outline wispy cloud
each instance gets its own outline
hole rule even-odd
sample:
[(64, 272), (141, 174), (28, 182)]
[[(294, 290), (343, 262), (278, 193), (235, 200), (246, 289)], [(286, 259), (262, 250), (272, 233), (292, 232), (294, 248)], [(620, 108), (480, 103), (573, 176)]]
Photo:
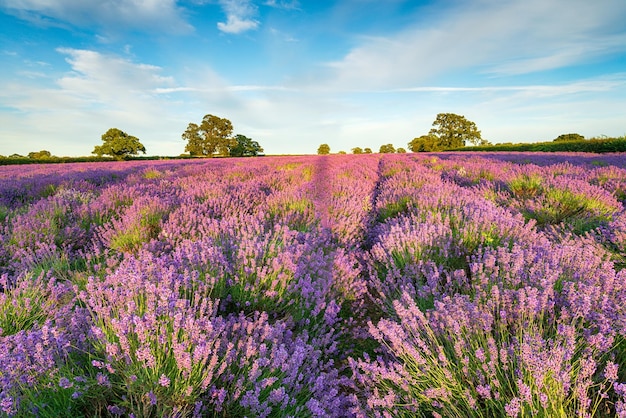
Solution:
[(136, 63), (117, 56), (105, 55), (96, 51), (65, 48), (59, 48), (57, 51), (67, 56), (66, 60), (71, 65), (72, 73), (58, 80), (58, 85), (62, 87), (66, 92), (90, 98), (91, 100), (100, 101), (114, 100), (118, 107), (118, 99), (122, 96), (127, 100), (152, 89), (158, 86), (168, 86), (173, 84), (173, 78), (159, 75), (161, 68), (156, 66), (146, 64)]
[(40, 25), (48, 26), (69, 25), (81, 27), (96, 25), (109, 30), (114, 30), (133, 28), (140, 28), (151, 31), (184, 32), (193, 29), (182, 16), (182, 11), (177, 5), (175, 0), (105, 0), (91, 1), (61, 0), (0, 0), (0, 8), (9, 13)]
[(254, 92), (277, 91), (288, 92), (286, 91), (296, 92), (297, 90), (283, 86), (263, 85), (224, 85), (222, 86), (209, 88), (187, 87), (159, 88), (153, 90), (155, 94), (166, 94), (186, 92), (207, 92), (205, 93), (214, 92)]
[(540, 0), (517, 1), (513, 0), (487, 0), (468, 4), (459, 2), (455, 8), (443, 11), (391, 35), (364, 38), (340, 60), (329, 64), (331, 86), (389, 88), (428, 83), (429, 80), (457, 72), (472, 70), (479, 73), (504, 76), (549, 70), (579, 63), (609, 53), (626, 50), (626, 33), (618, 31), (626, 17), (626, 2), (619, 0), (599, 0), (597, 4), (584, 0), (570, 0), (566, 6), (561, 2)]
[(626, 86), (626, 73), (617, 74), (609, 78), (604, 78), (589, 80), (583, 80), (571, 83), (554, 85), (526, 85), (504, 86), (483, 86), (461, 87), (429, 86), (410, 87), (379, 91), (381, 93), (423, 92), (458, 93), (468, 92), (473, 93), (490, 93), (523, 92), (540, 96), (549, 96), (564, 95), (591, 92), (596, 92), (611, 91), (613, 88)]
[(300, 8), (300, 2), (297, 0), (268, 0), (266, 1), (265, 1), (264, 5), (277, 8), (289, 10), (295, 10)]
[(227, 20), (226, 22), (218, 22), (217, 26), (220, 31), (231, 34), (237, 34), (256, 29), (259, 25), (259, 21), (254, 19), (257, 14), (256, 6), (249, 0), (219, 0), (219, 2), (225, 12)]
[[(110, 127), (118, 127), (141, 138), (145, 132), (151, 132), (151, 139), (146, 146), (168, 141), (177, 135), (172, 135), (172, 121), (178, 117), (177, 103), (163, 98), (153, 91), (159, 88), (171, 88), (175, 86), (174, 78), (162, 75), (161, 67), (136, 62), (114, 55), (103, 54), (97, 51), (67, 48), (58, 48), (58, 52), (64, 55), (72, 70), (53, 80), (53, 84), (34, 84), (19, 80), (5, 81), (0, 92), (0, 103), (7, 103), (13, 111), (18, 113), (24, 125), (19, 129), (10, 129), (8, 124), (2, 129), (0, 137), (11, 138), (29, 149), (48, 149), (59, 154), (78, 155), (88, 155), (103, 132)], [(65, 148), (51, 149), (47, 137), (66, 137)]]

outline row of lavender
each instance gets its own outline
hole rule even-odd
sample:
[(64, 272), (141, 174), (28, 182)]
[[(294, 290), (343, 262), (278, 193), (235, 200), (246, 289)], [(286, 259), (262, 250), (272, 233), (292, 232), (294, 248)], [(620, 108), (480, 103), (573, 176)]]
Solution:
[[(124, 414), (139, 416), (188, 415), (258, 416), (277, 415), (339, 415), (348, 408), (346, 368), (347, 354), (342, 347), (351, 342), (350, 313), (363, 299), (366, 288), (354, 253), (364, 229), (377, 168), (357, 167), (330, 191), (328, 183), (338, 177), (325, 159), (291, 158), (286, 159), (212, 161), (195, 163), (159, 163), (106, 167), (84, 172), (67, 170), (56, 183), (48, 184), (53, 172), (23, 176), (11, 171), (5, 183), (2, 225), (2, 290), (0, 372), (3, 412), (12, 415), (62, 416)], [(370, 190), (363, 180), (370, 175)]]
[(535, 155), (509, 155), (510, 161), (450, 154), (438, 156), (342, 156), (79, 165), (21, 173), (13, 168), (2, 171), (1, 233), (0, 375), (2, 412), (19, 416), (303, 416), (430, 415), (454, 416), (609, 415), (624, 412), (624, 290), (626, 275), (620, 271), (626, 250), (625, 171), (616, 160), (560, 155), (573, 163), (543, 160)]
[(377, 226), (368, 264), (371, 293), (383, 316), (369, 323), (369, 334), (380, 343), (382, 354), (351, 360), (354, 377), (361, 389), (360, 408), (375, 415), (458, 416), (626, 416), (625, 392), (626, 330), (626, 271), (619, 269), (626, 251), (624, 200), (626, 181), (624, 169), (559, 163), (544, 166), (499, 163), (491, 159), (453, 157), (446, 160), (435, 158), (386, 161), (382, 190), (375, 207), (381, 221)]

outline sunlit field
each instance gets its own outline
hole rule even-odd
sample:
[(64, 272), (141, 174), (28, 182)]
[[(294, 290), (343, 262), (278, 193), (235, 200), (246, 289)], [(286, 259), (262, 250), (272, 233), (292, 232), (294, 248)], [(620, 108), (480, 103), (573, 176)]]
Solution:
[(80, 417), (108, 416), (141, 417), (364, 417), (368, 416), (453, 417), (626, 417), (626, 157), (620, 155), (501, 153), (427, 153), (245, 158), (17, 166), (0, 167), (0, 409), (2, 416)]

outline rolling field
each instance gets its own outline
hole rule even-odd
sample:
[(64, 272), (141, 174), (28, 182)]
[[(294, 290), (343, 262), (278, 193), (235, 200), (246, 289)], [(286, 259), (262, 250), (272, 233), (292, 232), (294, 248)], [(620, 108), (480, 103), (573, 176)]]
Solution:
[(441, 417), (626, 417), (626, 156), (615, 155), (503, 153), (377, 154), (11, 166), (0, 166), (0, 416), (76, 417), (80, 416), (339, 417), (394, 416)]

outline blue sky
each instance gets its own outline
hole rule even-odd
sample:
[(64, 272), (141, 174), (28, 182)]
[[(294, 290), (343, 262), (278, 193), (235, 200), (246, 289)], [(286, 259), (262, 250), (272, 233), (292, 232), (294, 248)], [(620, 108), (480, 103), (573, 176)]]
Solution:
[(315, 153), (320, 143), (329, 143), (332, 153), (358, 146), (377, 150), (384, 143), (406, 148), (408, 140), (428, 132), (438, 112), (458, 113), (475, 122), (485, 138), (493, 142), (530, 142), (551, 140), (563, 133), (577, 132), (585, 136), (622, 136), (626, 129), (626, 0), (441, 0), (423, 1), (375, 0), (0, 0), (0, 156), (46, 149), (59, 156), (89, 155), (104, 132), (113, 126), (139, 138), (150, 155), (178, 155), (185, 150), (181, 135), (191, 121), (197, 123), (209, 113), (232, 120), (234, 132), (257, 140), (268, 154)]

